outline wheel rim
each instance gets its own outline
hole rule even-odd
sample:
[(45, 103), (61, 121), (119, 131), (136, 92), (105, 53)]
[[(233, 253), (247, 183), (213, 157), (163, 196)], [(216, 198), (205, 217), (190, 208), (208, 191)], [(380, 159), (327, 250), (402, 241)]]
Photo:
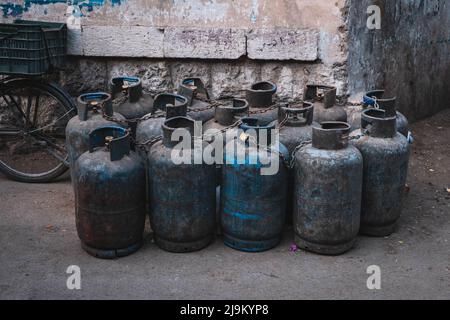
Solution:
[(67, 166), (67, 153), (65, 149), (65, 128), (74, 111), (69, 108), (47, 87), (42, 84), (37, 85), (31, 81), (12, 81), (7, 82), (0, 91), (0, 148), (0, 163), (14, 175), (35, 179), (49, 175)]

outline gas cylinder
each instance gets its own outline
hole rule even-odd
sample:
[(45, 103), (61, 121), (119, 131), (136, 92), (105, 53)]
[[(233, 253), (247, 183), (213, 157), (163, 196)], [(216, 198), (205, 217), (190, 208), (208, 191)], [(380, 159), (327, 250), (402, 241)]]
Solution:
[(257, 252), (271, 249), (278, 244), (281, 238), (283, 226), (285, 221), (285, 209), (287, 193), (287, 169), (281, 160), (280, 153), (287, 161), (289, 156), (287, 149), (283, 145), (272, 139), (272, 134), (275, 129), (275, 124), (268, 126), (261, 125), (257, 118), (243, 118), (238, 138), (228, 143), (226, 148), (222, 170), (221, 201), (220, 215), (224, 242), (229, 247), (242, 251)]
[(386, 116), (397, 116), (396, 124), (398, 133), (399, 132), (407, 138), (409, 134), (409, 124), (407, 118), (402, 114), (396, 110), (396, 98), (384, 98), (385, 90), (374, 90), (366, 93), (363, 98), (363, 102), (360, 110), (353, 112), (351, 116), (349, 121), (352, 126), (352, 130), (360, 129), (361, 125), (361, 115), (362, 111), (368, 108), (378, 108), (386, 111)]
[(246, 100), (248, 101), (250, 110), (249, 112), (251, 117), (258, 119), (261, 125), (265, 126), (274, 121), (278, 119), (278, 107), (274, 103), (273, 97), (277, 91), (277, 87), (274, 83), (266, 81), (255, 83), (249, 87), (251, 88), (246, 90)]
[[(163, 138), (151, 147), (148, 156), (149, 169), (148, 171), (150, 220), (156, 243), (162, 249), (172, 252), (187, 252), (199, 250), (207, 246), (214, 239), (215, 229), (216, 194), (215, 175), (215, 164), (206, 164), (201, 158), (201, 152), (194, 149), (194, 141), (201, 142), (194, 138), (194, 120), (186, 117), (175, 117), (166, 120), (163, 126)], [(171, 140), (179, 134), (184, 134), (181, 142)], [(182, 154), (186, 159), (173, 158)], [(184, 149), (180, 148), (179, 143), (183, 144)]]
[(78, 196), (76, 200), (76, 223), (78, 235), (81, 240), (82, 246), (89, 254), (101, 258), (114, 258), (128, 255), (138, 250), (142, 243), (145, 218), (145, 169), (136, 153), (130, 151), (130, 138), (129, 133), (126, 129), (116, 126), (107, 126), (93, 130), (89, 136), (89, 151), (81, 155), (75, 163), (74, 170)]
[(304, 100), (309, 101), (314, 103), (314, 122), (318, 122), (320, 124), (321, 122), (330, 121), (347, 122), (347, 115), (346, 110), (342, 107), (336, 105), (336, 94), (337, 90), (336, 87), (321, 85), (307, 85), (304, 96)]
[[(114, 105), (114, 111), (120, 113), (127, 119), (138, 119), (149, 113), (153, 110), (154, 99), (149, 95), (143, 93), (142, 84), (140, 78), (127, 76), (125, 77), (116, 77), (111, 79), (110, 85), (112, 98), (118, 100), (118, 103)], [(119, 95), (123, 98), (121, 100)]]
[(136, 131), (136, 139), (138, 143), (143, 143), (157, 136), (159, 136), (163, 134), (162, 126), (167, 119), (180, 116), (186, 116), (187, 112), (187, 100), (185, 97), (175, 94), (163, 93), (156, 96), (155, 99), (152, 112), (143, 117), (148, 119), (139, 122)]
[(287, 149), (291, 154), (298, 145), (306, 141), (310, 141), (312, 137), (312, 128), (311, 126), (313, 121), (314, 105), (308, 102), (304, 102), (300, 105), (288, 105), (280, 106), (279, 111), (279, 118), (278, 123), (281, 124), (279, 133), (280, 137), (280, 141)]
[(348, 144), (348, 137), (350, 130), (350, 125), (342, 122), (322, 122), (321, 124), (315, 123), (312, 129), (312, 144), (299, 149), (295, 155), (295, 176), (294, 209), (293, 219), (294, 221), (295, 241), (300, 248), (320, 254), (335, 255), (346, 252), (353, 246), (360, 227), (360, 217), (363, 165), (363, 159), (359, 150)]
[[(214, 118), (206, 122), (203, 126), (203, 132), (205, 133), (209, 130), (223, 131), (234, 124), (240, 119), (247, 116), (249, 110), (247, 101), (243, 99), (233, 99), (230, 101), (222, 101), (215, 109), (215, 114)], [(225, 136), (226, 136), (224, 132), (223, 137), (224, 144), (226, 143)]]
[[(235, 138), (237, 130), (237, 128), (230, 128), (242, 118), (248, 116), (248, 112), (249, 110), (247, 101), (243, 99), (234, 99), (231, 101), (222, 101), (217, 106), (215, 110), (215, 117), (207, 122), (203, 126), (203, 132), (207, 141), (211, 142), (215, 140), (218, 134), (220, 134), (224, 147), (230, 139)], [(221, 165), (216, 163), (216, 179), (217, 185), (220, 185), (221, 179)]]
[[(120, 120), (126, 120), (123, 116), (117, 113), (113, 113), (113, 109), (110, 95), (102, 92), (98, 92), (96, 93), (87, 93), (78, 97), (77, 102), (78, 115), (72, 118), (68, 123), (66, 127), (66, 146), (68, 153), (68, 158), (71, 165), (71, 169), (78, 157), (89, 149), (89, 133), (93, 130), (102, 126), (113, 125), (116, 123), (107, 120), (103, 117), (103, 113), (107, 116), (113, 117)], [(72, 174), (72, 183), (75, 181)]]
[(361, 129), (352, 132), (352, 136), (359, 139), (352, 140), (352, 144), (358, 148), (363, 155), (364, 163), (363, 190), (361, 214), (361, 233), (370, 236), (386, 236), (392, 234), (395, 230), (397, 221), (401, 214), (403, 198), (408, 169), (410, 149), (407, 139), (396, 130), (396, 116), (389, 116), (386, 111), (378, 109), (367, 109), (362, 112), (361, 119)]
[(191, 78), (193, 77), (183, 79), (180, 85), (177, 93), (187, 98), (188, 104), (188, 117), (198, 121), (206, 122), (214, 117), (214, 106), (210, 99), (209, 94), (203, 82), (200, 78)]
[[(291, 156), (295, 149), (301, 145), (311, 141), (312, 137), (312, 127), (314, 107), (312, 103), (304, 102), (301, 104), (280, 106), (279, 113), (279, 118), (278, 122), (280, 127), (279, 134), (280, 143), (284, 145), (288, 150), (288, 151)], [(292, 170), (289, 170), (288, 185), (288, 200), (286, 206), (286, 222), (291, 225), (292, 222), (292, 209), (294, 186), (294, 175)]]

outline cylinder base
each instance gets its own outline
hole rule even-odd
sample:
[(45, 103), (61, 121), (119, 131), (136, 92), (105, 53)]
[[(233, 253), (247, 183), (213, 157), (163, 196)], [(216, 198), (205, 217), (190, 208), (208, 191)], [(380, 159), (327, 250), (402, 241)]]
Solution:
[(334, 245), (330, 245), (313, 243), (303, 239), (297, 235), (295, 235), (295, 242), (299, 248), (308, 251), (316, 253), (323, 255), (339, 255), (344, 253), (350, 250), (354, 246), (356, 239), (350, 241), (342, 244)]
[(213, 240), (214, 236), (210, 235), (202, 239), (191, 242), (183, 242), (183, 243), (166, 240), (162, 238), (155, 235), (155, 243), (162, 249), (169, 252), (180, 253), (184, 253), (197, 251), (202, 249), (208, 246)]
[(126, 248), (120, 249), (118, 249), (104, 250), (91, 247), (82, 242), (81, 243), (82, 248), (89, 254), (97, 258), (104, 259), (113, 259), (127, 256), (135, 252), (141, 247), (143, 242), (141, 241)]
[(376, 237), (383, 237), (388, 236), (392, 234), (396, 231), (397, 225), (395, 221), (394, 223), (384, 226), (373, 226), (361, 225), (359, 234), (369, 236)]
[(273, 247), (277, 246), (281, 239), (281, 236), (272, 239), (260, 241), (255, 241), (243, 240), (235, 238), (224, 233), (223, 236), (223, 240), (226, 245), (232, 248), (240, 251), (249, 252), (259, 252), (266, 251), (273, 248)]

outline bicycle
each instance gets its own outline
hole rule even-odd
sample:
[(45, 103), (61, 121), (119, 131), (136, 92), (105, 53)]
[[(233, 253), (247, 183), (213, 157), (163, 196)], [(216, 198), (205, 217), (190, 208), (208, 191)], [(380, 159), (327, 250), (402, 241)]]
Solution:
[(69, 166), (67, 154), (65, 147), (65, 128), (67, 123), (76, 113), (76, 107), (70, 95), (58, 85), (47, 81), (44, 76), (63, 66), (65, 62), (67, 31), (65, 24), (18, 20), (11, 24), (0, 24), (0, 74), (5, 75), (0, 81), (0, 171), (15, 181), (40, 183), (49, 182), (60, 176), (68, 170)]

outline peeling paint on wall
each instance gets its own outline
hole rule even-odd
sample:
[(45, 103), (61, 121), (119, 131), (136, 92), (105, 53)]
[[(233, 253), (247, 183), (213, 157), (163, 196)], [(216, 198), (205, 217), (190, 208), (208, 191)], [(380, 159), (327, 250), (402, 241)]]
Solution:
[(259, 5), (258, 0), (252, 0), (252, 9), (250, 19), (252, 23), (256, 23), (258, 16), (259, 10), (258, 12), (258, 7)]
[(102, 6), (109, 1), (112, 6), (119, 5), (126, 0), (25, 0), (23, 4), (11, 3), (0, 4), (1, 9), (4, 17), (16, 17), (21, 15), (29, 10), (32, 5), (47, 5), (59, 3), (67, 3), (68, 7), (73, 6), (78, 6), (80, 10), (83, 9), (89, 12), (93, 10), (95, 6)]

